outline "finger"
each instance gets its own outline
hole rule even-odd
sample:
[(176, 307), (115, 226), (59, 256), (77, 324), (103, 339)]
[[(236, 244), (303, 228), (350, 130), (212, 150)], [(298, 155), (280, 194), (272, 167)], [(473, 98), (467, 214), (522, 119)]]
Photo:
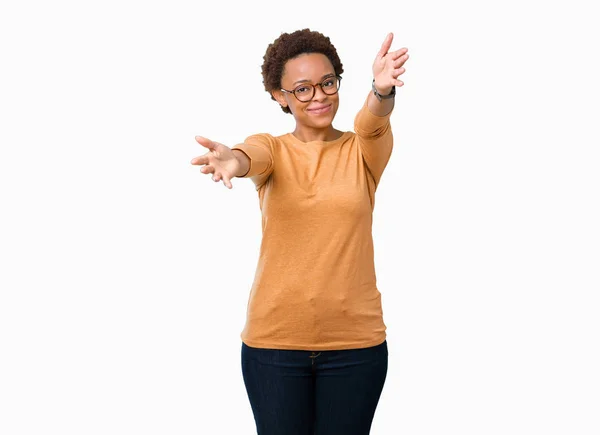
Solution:
[(394, 68), (398, 68), (402, 66), (406, 61), (407, 60), (403, 57), (401, 57), (393, 62), (393, 64)]
[(406, 71), (405, 68), (401, 67), (403, 68), (395, 69), (393, 73), (396, 77), (403, 74)]
[(377, 55), (378, 58), (384, 57), (387, 53), (389, 49), (391, 46), (393, 37), (393, 33), (390, 32), (386, 37)]
[(216, 148), (216, 144), (212, 141), (204, 137), (200, 136), (195, 136), (196, 141), (207, 148), (213, 150)]
[(394, 60), (398, 59), (404, 55), (405, 55), (407, 59), (408, 55), (407, 53), (408, 49), (407, 48), (403, 48), (394, 52), (390, 53), (391, 58)]
[(206, 166), (205, 166), (200, 169), (201, 173), (208, 174), (213, 173), (215, 172), (215, 168), (209, 165), (208, 165)]
[(408, 55), (404, 55), (402, 56), (393, 62), (394, 67), (397, 68), (405, 64), (408, 59)]
[(207, 164), (209, 163), (208, 156), (209, 155), (202, 155), (204, 156), (199, 156), (192, 159), (190, 162), (193, 165), (202, 165)]
[(224, 175), (223, 178), (223, 182), (226, 186), (227, 188), (232, 189), (232, 185), (230, 180), (229, 177), (228, 177)]

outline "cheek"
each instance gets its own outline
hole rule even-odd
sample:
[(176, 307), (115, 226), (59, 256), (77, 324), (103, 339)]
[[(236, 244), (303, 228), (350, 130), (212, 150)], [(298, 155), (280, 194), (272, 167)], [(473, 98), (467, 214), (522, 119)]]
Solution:
[(294, 102), (290, 108), (291, 109), (293, 114), (297, 114), (301, 116), (308, 116), (306, 112), (305, 112), (307, 105), (304, 104), (299, 102)]
[(333, 103), (334, 113), (337, 112), (337, 111), (339, 107), (339, 98), (336, 98)]

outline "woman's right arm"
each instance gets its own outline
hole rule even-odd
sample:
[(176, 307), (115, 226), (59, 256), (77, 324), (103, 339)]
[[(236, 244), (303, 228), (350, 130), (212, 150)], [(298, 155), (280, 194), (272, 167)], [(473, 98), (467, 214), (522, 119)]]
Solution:
[(230, 148), (223, 144), (213, 141), (201, 136), (196, 136), (196, 141), (209, 150), (206, 154), (191, 159), (191, 165), (205, 165), (199, 170), (206, 175), (212, 173), (212, 180), (216, 182), (222, 180), (228, 189), (232, 189), (231, 179), (235, 177), (249, 177), (255, 183), (257, 190), (269, 177), (273, 170), (272, 136), (265, 134), (251, 135), (242, 143)]
[(265, 133), (259, 133), (247, 137), (244, 142), (236, 145), (232, 148), (236, 155), (243, 152), (248, 160), (248, 165), (247, 172), (243, 173), (242, 177), (249, 178), (254, 182), (257, 191), (267, 182), (274, 170), (274, 150), (276, 147), (276, 140), (272, 135)]

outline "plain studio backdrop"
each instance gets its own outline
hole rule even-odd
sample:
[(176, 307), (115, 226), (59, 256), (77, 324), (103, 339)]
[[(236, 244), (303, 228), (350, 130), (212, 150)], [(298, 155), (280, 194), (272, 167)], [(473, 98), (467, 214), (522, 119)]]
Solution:
[(281, 134), (293, 131), (294, 123), (264, 91), (260, 69), (266, 48), (279, 34), (309, 27), (331, 37), (345, 68), (334, 126), (347, 132), (371, 87), (372, 63), (387, 33), (394, 32), (393, 50), (408, 46), (410, 57), (391, 119), (396, 145), (377, 192), (373, 226), (376, 268), (390, 350), (388, 376), (370, 433), (378, 435), (600, 434), (599, 205), (600, 169), (598, 27), (590, 2), (356, 2), (116, 2), (5, 2), (0, 10), (1, 57), (0, 252), (0, 434), (42, 434), (243, 434), (256, 433), (241, 373), (240, 335), (259, 251), (261, 224), (257, 192), (249, 179), (234, 179), (232, 191), (202, 173), (189, 160), (206, 152), (193, 138), (198, 134), (231, 146), (258, 132)]

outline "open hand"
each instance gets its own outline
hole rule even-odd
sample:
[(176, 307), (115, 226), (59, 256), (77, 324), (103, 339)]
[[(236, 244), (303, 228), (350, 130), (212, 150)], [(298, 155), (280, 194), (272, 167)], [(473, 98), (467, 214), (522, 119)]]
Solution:
[(209, 153), (193, 158), (190, 163), (193, 165), (204, 165), (199, 171), (205, 174), (213, 174), (212, 179), (216, 182), (222, 180), (228, 189), (232, 188), (231, 180), (238, 172), (240, 168), (240, 164), (238, 160), (231, 149), (225, 145), (208, 139), (201, 136), (194, 137), (198, 143), (209, 149)]
[(407, 53), (408, 48), (402, 48), (396, 51), (388, 52), (391, 46), (393, 38), (393, 33), (389, 33), (383, 43), (379, 51), (373, 64), (373, 77), (375, 81), (375, 86), (378, 91), (385, 95), (389, 94), (394, 86), (403, 86), (404, 83), (397, 78), (406, 71), (403, 65), (409, 57)]

